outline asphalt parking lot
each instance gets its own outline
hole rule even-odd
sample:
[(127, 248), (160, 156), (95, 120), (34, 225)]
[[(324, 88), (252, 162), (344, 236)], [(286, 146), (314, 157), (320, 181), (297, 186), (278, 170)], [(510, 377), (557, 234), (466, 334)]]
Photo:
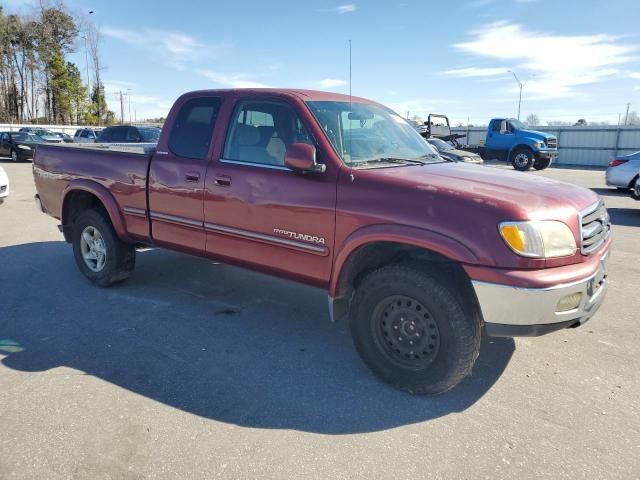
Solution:
[(76, 269), (71, 250), (58, 233), (55, 220), (36, 211), (30, 163), (14, 164), (0, 160), (11, 180), (12, 195), (0, 209), (0, 478), (58, 479), (217, 478), (395, 478), (640, 478), (640, 202), (605, 187), (603, 171), (558, 168), (526, 175), (544, 175), (592, 188), (605, 198), (614, 224), (614, 245), (609, 265), (610, 293), (598, 315), (585, 326), (537, 338), (484, 340), (474, 374), (453, 391), (437, 397), (413, 397), (388, 388), (373, 378), (352, 347), (346, 323), (330, 324), (323, 291), (158, 249), (139, 253), (135, 274), (125, 284), (106, 290), (90, 286)]

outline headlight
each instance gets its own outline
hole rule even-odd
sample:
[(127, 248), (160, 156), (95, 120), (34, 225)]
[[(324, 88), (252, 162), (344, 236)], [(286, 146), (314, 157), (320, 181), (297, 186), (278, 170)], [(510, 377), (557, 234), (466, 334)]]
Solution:
[(31, 147), (26, 145), (18, 145), (16, 146), (20, 149), (28, 150), (31, 150)]
[(542, 142), (535, 142), (532, 144), (533, 148), (541, 149), (539, 148), (545, 148), (545, 144)]
[(504, 222), (499, 225), (500, 234), (509, 247), (518, 255), (535, 258), (552, 258), (573, 255), (577, 250), (574, 236), (568, 226), (561, 221), (543, 221)]

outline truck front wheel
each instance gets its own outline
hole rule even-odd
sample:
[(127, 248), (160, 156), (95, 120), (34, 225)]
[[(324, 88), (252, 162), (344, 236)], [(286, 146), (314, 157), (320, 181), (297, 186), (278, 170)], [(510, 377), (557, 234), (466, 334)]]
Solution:
[(135, 265), (135, 248), (121, 241), (117, 235), (105, 213), (94, 208), (81, 213), (73, 224), (72, 244), (76, 263), (80, 270), (91, 283), (103, 287), (107, 287), (128, 278)]
[(552, 159), (550, 158), (542, 158), (538, 159), (534, 162), (533, 167), (536, 170), (543, 170), (549, 167), (551, 163)]
[(350, 326), (354, 343), (362, 359), (375, 374), (388, 384), (414, 394), (438, 394), (451, 389), (470, 373), (480, 349), (480, 322), (471, 303), (460, 296), (459, 292), (443, 278), (407, 264), (393, 264), (376, 270), (368, 274), (358, 286), (352, 306)]
[(511, 160), (512, 165), (516, 170), (521, 171), (528, 171), (533, 165), (535, 160), (533, 152), (530, 149), (521, 148), (516, 150), (512, 153)]

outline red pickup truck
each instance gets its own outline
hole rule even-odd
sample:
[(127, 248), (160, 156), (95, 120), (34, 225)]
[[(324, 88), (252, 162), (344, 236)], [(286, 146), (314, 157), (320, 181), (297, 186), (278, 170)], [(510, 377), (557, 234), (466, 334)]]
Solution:
[(611, 240), (609, 217), (601, 199), (588, 189), (532, 175), (445, 160), (398, 115), (380, 104), (360, 98), (323, 92), (275, 89), (193, 91), (180, 97), (172, 108), (155, 149), (138, 153), (47, 145), (37, 147), (33, 170), (41, 210), (60, 220), (65, 239), (72, 244), (78, 269), (94, 284), (106, 287), (127, 278), (133, 271), (137, 246), (164, 247), (291, 279), (328, 290), (330, 319), (348, 317), (355, 346), (366, 364), (385, 382), (414, 394), (440, 393), (453, 387), (470, 373), (479, 352), (482, 327), (489, 336), (532, 336), (580, 325), (592, 317), (603, 301), (607, 284), (606, 261)]

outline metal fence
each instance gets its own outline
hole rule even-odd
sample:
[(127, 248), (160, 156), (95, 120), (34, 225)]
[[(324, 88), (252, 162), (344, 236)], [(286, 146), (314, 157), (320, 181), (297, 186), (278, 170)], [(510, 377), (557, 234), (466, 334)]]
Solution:
[[(582, 127), (564, 126), (560, 127), (540, 126), (533, 129), (555, 135), (558, 139), (559, 157), (557, 164), (590, 166), (595, 167), (605, 167), (615, 156), (629, 154), (640, 150), (640, 126), (588, 126)], [(456, 127), (451, 129), (456, 133), (467, 133), (467, 138), (464, 143), (475, 146), (484, 144), (486, 128), (472, 127)]]
[(93, 126), (88, 126), (82, 125), (78, 126), (74, 125), (44, 125), (22, 124), (0, 124), (0, 132), (15, 131), (19, 131), (23, 127), (29, 127), (34, 128), (45, 129), (50, 130), (56, 132), (60, 132), (68, 134), (72, 136), (74, 135), (77, 129), (84, 128), (97, 128)]

